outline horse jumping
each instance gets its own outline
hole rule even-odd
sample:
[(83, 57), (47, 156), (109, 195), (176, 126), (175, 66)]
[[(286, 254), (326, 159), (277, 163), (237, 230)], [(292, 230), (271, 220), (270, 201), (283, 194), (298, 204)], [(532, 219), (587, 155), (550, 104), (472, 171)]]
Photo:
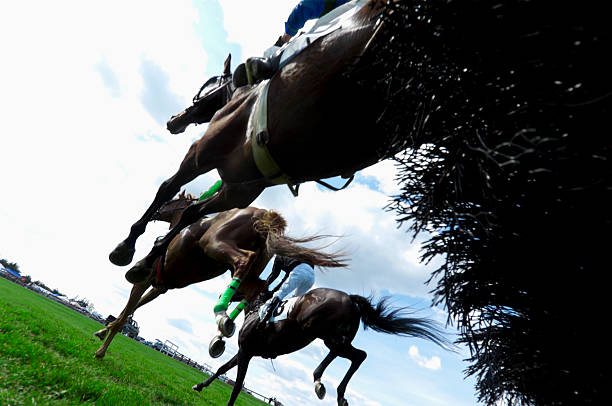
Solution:
[[(224, 349), (222, 338), (232, 336), (235, 327), (233, 321), (243, 308), (266, 287), (266, 282), (258, 278), (273, 255), (277, 254), (297, 258), (322, 267), (345, 267), (341, 254), (330, 254), (299, 245), (320, 239), (322, 235), (297, 239), (283, 235), (287, 224), (281, 215), (273, 211), (249, 207), (244, 209), (233, 209), (209, 218), (202, 219), (190, 225), (172, 240), (165, 254), (155, 259), (155, 267), (146, 275), (133, 275), (130, 269), (125, 278), (134, 284), (128, 302), (118, 319), (94, 334), (101, 340), (106, 339), (94, 356), (103, 358), (115, 334), (120, 331), (128, 318), (137, 309), (170, 289), (183, 287), (220, 276), (229, 269), (234, 278), (214, 309), (220, 334), (213, 340), (215, 344), (210, 356), (220, 356)], [(154, 218), (169, 221), (177, 218), (176, 211), (182, 211), (191, 198), (183, 196), (168, 203)], [(236, 292), (243, 298), (234, 311), (228, 316), (225, 311)]]
[(372, 300), (358, 295), (352, 295), (333, 289), (317, 288), (298, 298), (284, 320), (272, 323), (260, 323), (258, 313), (253, 304), (247, 308), (244, 323), (238, 338), (239, 349), (237, 354), (225, 364), (220, 367), (216, 373), (207, 380), (192, 387), (199, 392), (212, 383), (218, 377), (238, 365), (237, 378), (227, 406), (233, 405), (241, 390), (251, 358), (255, 356), (270, 358), (300, 350), (317, 338), (321, 339), (330, 351), (313, 373), (316, 394), (321, 400), (325, 395), (325, 388), (321, 381), (321, 376), (330, 363), (338, 356), (350, 360), (351, 365), (337, 389), (337, 402), (339, 406), (349, 406), (344, 396), (348, 382), (367, 356), (366, 352), (353, 347), (351, 343), (357, 333), (361, 320), (365, 327), (383, 333), (422, 338), (433, 342), (447, 349), (452, 349), (451, 345), (432, 320), (424, 318), (405, 317), (404, 308), (389, 309), (386, 297), (373, 306)]
[[(135, 241), (145, 230), (147, 222), (161, 205), (172, 198), (181, 186), (216, 168), (223, 181), (223, 186), (212, 198), (195, 203), (184, 212), (181, 220), (166, 236), (155, 243), (151, 252), (134, 266), (150, 270), (155, 260), (182, 229), (207, 214), (248, 206), (268, 187), (280, 183), (295, 184), (342, 175), (346, 177), (380, 160), (383, 140), (376, 132), (377, 106), (346, 74), (368, 47), (380, 24), (379, 16), (385, 4), (385, 0), (371, 0), (358, 3), (364, 5), (337, 29), (313, 42), (285, 65), (269, 81), (266, 131), (254, 135), (250, 125), (252, 111), (262, 92), (264, 83), (239, 87), (229, 102), (215, 114), (203, 136), (191, 146), (177, 172), (162, 183), (152, 203), (139, 220), (132, 225), (129, 235), (109, 255), (110, 262), (122, 266), (130, 264), (135, 252)], [(283, 174), (274, 177), (262, 174), (253, 154), (254, 143), (265, 147)]]

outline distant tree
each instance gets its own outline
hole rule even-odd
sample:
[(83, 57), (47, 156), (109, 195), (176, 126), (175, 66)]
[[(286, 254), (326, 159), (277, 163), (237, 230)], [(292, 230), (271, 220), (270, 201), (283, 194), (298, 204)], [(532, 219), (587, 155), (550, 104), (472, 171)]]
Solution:
[(29, 284), (31, 281), (31, 277), (28, 275), (23, 275), (22, 277), (22, 281), (27, 284)]
[(1, 263), (3, 267), (11, 269), (19, 273), (21, 272), (18, 264), (7, 260), (2, 258), (1, 260), (0, 258), (0, 265)]
[(92, 312), (95, 310), (93, 305), (88, 299), (84, 298), (79, 298), (77, 295), (75, 298), (71, 299), (70, 300), (75, 302), (79, 304), (82, 308), (88, 310), (86, 311)]
[(43, 288), (51, 292), (53, 290), (46, 285), (46, 284), (41, 281), (37, 281), (39, 280), (32, 282), (35, 284), (42, 288)]
[(376, 41), (351, 73), (354, 83), (388, 94), (387, 108), (380, 117), (381, 135), (389, 138), (389, 151), (381, 151), (381, 156), (395, 155), (402, 172), (398, 180), (402, 190), (388, 207), (397, 213), (399, 222), (408, 222), (412, 232), (435, 231), (422, 248), (425, 262), (436, 256), (443, 258), (443, 265), (433, 273), (435, 303), (444, 304), (460, 329), (460, 339), (471, 351), (467, 373), (476, 377), (479, 400), (487, 404), (528, 405), (600, 405), (608, 392), (609, 374), (605, 362), (595, 363), (607, 352), (600, 321), (607, 319), (609, 285), (604, 274), (609, 267), (609, 234), (612, 228), (612, 164), (609, 135), (612, 131), (612, 63), (600, 57), (612, 48), (612, 32), (605, 21), (607, 14), (600, 4), (579, 8), (563, 2), (462, 0), (388, 1), (386, 20)]

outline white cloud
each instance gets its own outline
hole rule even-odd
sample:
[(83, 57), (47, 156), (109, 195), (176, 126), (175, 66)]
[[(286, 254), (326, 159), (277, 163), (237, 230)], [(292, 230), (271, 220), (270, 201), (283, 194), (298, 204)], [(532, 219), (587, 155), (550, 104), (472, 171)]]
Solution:
[(441, 360), (438, 356), (433, 356), (429, 358), (420, 354), (418, 348), (412, 344), (409, 349), (408, 353), (411, 359), (415, 361), (419, 366), (432, 370), (439, 370), (441, 367)]
[(253, 56), (263, 56), (263, 51), (274, 44), (279, 36), (284, 33), (284, 23), (297, 2), (284, 0), (266, 0), (265, 5), (260, 2), (249, 0), (219, 0), (224, 13), (224, 26), (228, 34), (228, 41), (235, 42), (241, 44), (243, 49), (243, 59)]

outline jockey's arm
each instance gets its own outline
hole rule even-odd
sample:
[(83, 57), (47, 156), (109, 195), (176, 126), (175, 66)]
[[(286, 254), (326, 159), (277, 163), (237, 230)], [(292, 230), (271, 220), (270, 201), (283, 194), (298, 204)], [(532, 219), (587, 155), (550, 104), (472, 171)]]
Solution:
[(301, 0), (300, 2), (293, 10), (285, 23), (285, 33), (281, 36), (281, 40), (285, 43), (289, 41), (291, 37), (295, 35), (299, 29), (301, 29), (308, 20), (319, 18), (330, 11), (339, 6), (351, 0)]
[(295, 35), (299, 29), (301, 29), (308, 20), (319, 18), (324, 12), (326, 8), (326, 0), (302, 0), (293, 10), (285, 23), (285, 35), (289, 35), (289, 38)]

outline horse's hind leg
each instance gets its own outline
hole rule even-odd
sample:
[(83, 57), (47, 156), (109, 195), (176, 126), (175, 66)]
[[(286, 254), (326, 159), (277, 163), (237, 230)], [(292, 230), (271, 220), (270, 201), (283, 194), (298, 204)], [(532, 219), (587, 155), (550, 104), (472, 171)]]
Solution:
[(184, 210), (178, 223), (160, 240), (156, 241), (152, 249), (146, 257), (134, 265), (128, 272), (126, 276), (130, 275), (129, 283), (139, 283), (149, 272), (154, 260), (162, 254), (167, 248), (172, 239), (183, 229), (198, 220), (203, 216), (207, 214), (220, 212), (235, 208), (242, 208), (246, 207), (256, 199), (266, 186), (260, 183), (247, 185), (223, 183), (221, 189), (212, 197), (204, 201), (197, 202), (188, 207)]
[(238, 359), (237, 361), (238, 365), (238, 370), (236, 380), (229, 400), (226, 406), (233, 406), (243, 386), (244, 381), (250, 360), (252, 356), (246, 355), (239, 350), (238, 355), (237, 353)]
[(321, 383), (321, 376), (325, 370), (329, 365), (337, 356), (332, 350), (328, 354), (315, 370), (313, 374), (314, 381), (315, 387), (315, 392), (320, 400), (324, 399), (326, 392), (325, 386)]
[(193, 386), (192, 389), (198, 392), (201, 392), (203, 388), (207, 387), (216, 379), (221, 375), (224, 374), (238, 364), (238, 354), (237, 354), (218, 369), (210, 378), (203, 382)]
[(367, 356), (366, 352), (355, 348), (350, 344), (335, 348), (331, 351), (337, 351), (338, 356), (349, 359), (351, 363), (350, 367), (337, 389), (337, 398), (338, 406), (348, 406), (348, 401), (344, 397), (345, 392), (348, 382), (364, 360), (365, 360)]
[(265, 185), (259, 183), (251, 184), (233, 184), (224, 182), (218, 192), (209, 199), (191, 205), (184, 210), (179, 221), (164, 237), (156, 242), (152, 251), (147, 257), (147, 263), (149, 263), (149, 256), (151, 256), (151, 261), (166, 249), (172, 239), (185, 227), (195, 222), (205, 215), (212, 213), (217, 213), (236, 208), (244, 208), (251, 204), (261, 193), (264, 189)]
[(107, 326), (106, 328), (95, 333), (96, 336), (100, 337), (105, 329), (108, 333), (106, 339), (100, 348), (96, 351), (95, 356), (97, 358), (103, 358), (105, 355), (108, 348), (114, 337), (124, 326), (128, 318), (135, 310), (142, 296), (149, 287), (151, 284), (134, 285), (127, 303), (124, 309), (118, 318)]
[[(160, 208), (162, 204), (169, 200), (180, 191), (180, 187), (188, 183), (200, 175), (208, 172), (216, 167), (216, 164), (208, 160), (200, 160), (199, 154), (198, 150), (202, 148), (202, 144), (198, 149), (198, 142), (195, 142), (190, 148), (175, 175), (162, 183), (153, 201), (149, 207), (138, 221), (132, 225), (128, 237), (123, 241), (113, 250), (109, 256), (110, 261), (114, 264), (121, 266), (128, 265), (132, 260), (135, 250), (135, 243), (138, 237), (144, 233), (147, 224), (155, 212)], [(200, 166), (198, 162), (207, 162), (206, 166)]]

